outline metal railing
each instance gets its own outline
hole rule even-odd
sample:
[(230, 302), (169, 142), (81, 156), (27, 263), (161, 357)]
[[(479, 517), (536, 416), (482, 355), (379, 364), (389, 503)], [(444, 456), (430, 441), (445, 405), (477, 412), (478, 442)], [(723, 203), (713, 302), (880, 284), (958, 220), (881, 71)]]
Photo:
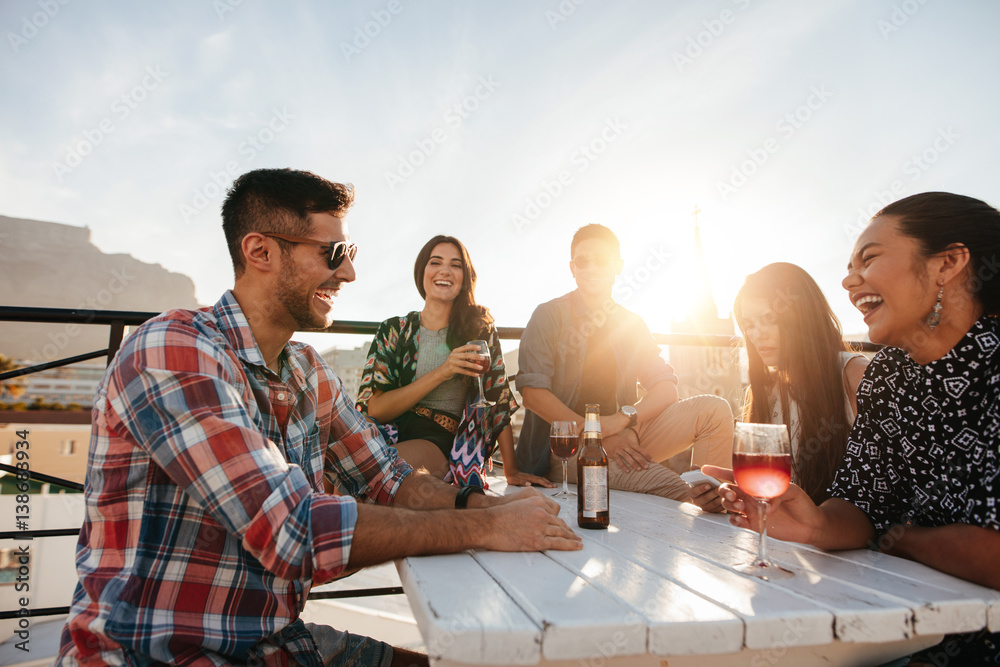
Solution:
[[(130, 326), (137, 326), (159, 315), (155, 312), (91, 310), (0, 306), (0, 322), (15, 322), (96, 325), (110, 326), (108, 348), (1, 373), (0, 381), (12, 379), (38, 372), (103, 357), (110, 363), (119, 348)], [(671, 333), (667, 334), (653, 334), (655, 342), (660, 345), (727, 347), (734, 348), (743, 343), (740, 336)], [(404, 591), (399, 587), (310, 592), (309, 600), (400, 594)], [(374, 335), (380, 323), (365, 321), (338, 321), (328, 328), (318, 331), (328, 333)], [(68, 528), (28, 531), (12, 531), (0, 532), (0, 539), (29, 539), (45, 537), (77, 535), (81, 528)], [(68, 614), (69, 606), (30, 610), (0, 611), (0, 621), (23, 616), (47, 616)], [(28, 473), (31, 479), (82, 491), (83, 485), (32, 470)], [(505, 340), (519, 340), (525, 329), (517, 327), (497, 327), (498, 336)], [(877, 351), (881, 346), (866, 342), (850, 342), (859, 351)], [(17, 474), (18, 468), (0, 463), (0, 470)]]
[[(107, 311), (49, 308), (15, 307), (0, 306), (0, 321), (15, 322), (104, 325), (111, 326), (108, 348), (6, 372), (0, 374), (0, 381), (11, 379), (41, 371), (107, 356), (108, 364), (119, 348), (129, 326), (136, 326), (160, 314), (155, 312), (129, 311)], [(742, 337), (715, 334), (654, 333), (653, 338), (658, 345), (734, 347), (742, 344)], [(342, 320), (335, 322), (331, 327), (313, 332), (365, 335), (375, 335), (379, 322)], [(525, 328), (517, 327), (497, 327), (498, 337), (505, 340), (519, 340)], [(876, 352), (881, 346), (865, 341), (849, 341), (853, 348), (860, 351)]]

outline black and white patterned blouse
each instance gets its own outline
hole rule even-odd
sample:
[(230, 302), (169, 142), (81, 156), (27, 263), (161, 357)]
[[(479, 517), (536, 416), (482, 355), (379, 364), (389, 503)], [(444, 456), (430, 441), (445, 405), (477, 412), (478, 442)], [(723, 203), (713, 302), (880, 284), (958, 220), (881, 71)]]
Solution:
[(933, 527), (959, 523), (999, 529), (1000, 478), (1000, 322), (996, 317), (981, 317), (960, 342), (943, 357), (922, 367), (899, 348), (884, 348), (872, 360), (858, 389), (858, 416), (850, 435), (846, 455), (830, 489), (832, 496), (849, 500), (865, 512), (879, 533), (898, 523)]

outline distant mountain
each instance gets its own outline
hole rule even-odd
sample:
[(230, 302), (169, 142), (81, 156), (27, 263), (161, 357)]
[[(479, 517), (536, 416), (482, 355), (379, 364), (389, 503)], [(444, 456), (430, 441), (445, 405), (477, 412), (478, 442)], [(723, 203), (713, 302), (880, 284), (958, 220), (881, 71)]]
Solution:
[[(0, 216), (0, 306), (48, 307), (109, 310), (161, 311), (173, 308), (197, 308), (193, 281), (185, 275), (171, 272), (159, 265), (144, 263), (126, 254), (105, 254), (90, 242), (90, 229), (63, 224)], [(107, 326), (81, 326), (0, 322), (0, 352), (16, 360), (47, 361), (85, 353), (107, 347), (109, 330)]]

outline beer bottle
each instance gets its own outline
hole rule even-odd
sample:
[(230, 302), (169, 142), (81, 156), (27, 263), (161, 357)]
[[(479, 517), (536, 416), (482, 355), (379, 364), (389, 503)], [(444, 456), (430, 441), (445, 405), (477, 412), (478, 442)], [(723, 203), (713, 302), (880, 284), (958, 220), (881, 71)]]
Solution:
[(610, 522), (609, 513), (608, 461), (606, 452), (603, 447), (600, 423), (599, 406), (595, 404), (587, 404), (586, 409), (582, 444), (577, 459), (578, 527), (592, 529), (608, 528)]

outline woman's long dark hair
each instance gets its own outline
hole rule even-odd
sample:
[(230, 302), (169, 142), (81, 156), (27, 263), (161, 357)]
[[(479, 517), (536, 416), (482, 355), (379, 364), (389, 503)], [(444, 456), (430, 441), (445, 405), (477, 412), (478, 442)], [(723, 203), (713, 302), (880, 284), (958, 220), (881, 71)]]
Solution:
[(426, 299), (426, 292), (423, 285), (423, 277), (433, 249), (439, 244), (446, 243), (453, 245), (459, 252), (461, 258), (463, 273), (463, 279), (461, 288), (453, 303), (449, 318), (446, 342), (451, 350), (472, 340), (485, 339), (489, 326), (495, 321), (486, 307), (476, 304), (474, 292), (477, 278), (476, 273), (467, 250), (459, 240), (451, 236), (437, 235), (428, 241), (419, 252), (414, 267), (414, 278), (418, 291), (422, 298)]
[(793, 470), (798, 483), (817, 504), (828, 498), (827, 489), (845, 454), (849, 429), (847, 423), (843, 368), (839, 353), (850, 349), (844, 342), (840, 324), (819, 287), (806, 271), (791, 263), (773, 263), (747, 277), (735, 300), (734, 311), (740, 329), (746, 334), (748, 324), (744, 316), (744, 302), (748, 299), (765, 299), (775, 315), (779, 334), (778, 367), (769, 370), (754, 345), (747, 344), (750, 383), (743, 412), (744, 421), (766, 423), (771, 421), (769, 397), (774, 388), (781, 402), (783, 419), (791, 432), (789, 401), (794, 400), (798, 407), (800, 434)]

